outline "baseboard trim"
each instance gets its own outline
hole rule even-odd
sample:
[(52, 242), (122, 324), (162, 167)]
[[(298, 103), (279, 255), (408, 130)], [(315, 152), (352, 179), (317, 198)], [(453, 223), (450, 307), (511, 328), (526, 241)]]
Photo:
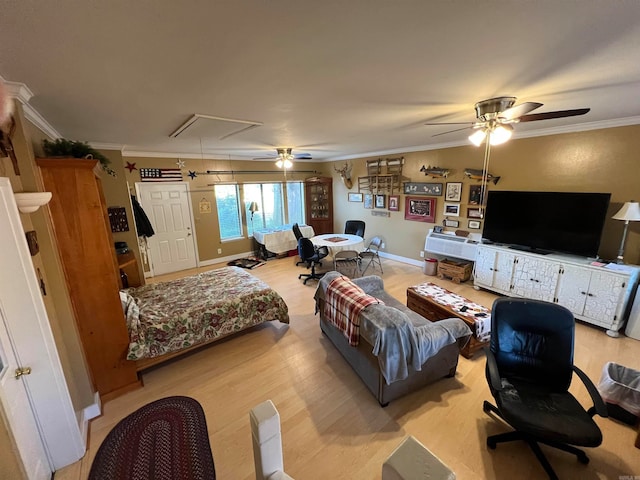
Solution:
[(255, 256), (255, 252), (251, 251), (218, 258), (202, 261), (200, 261), (199, 267), (209, 266), (222, 263), (226, 263), (230, 261), (242, 258), (250, 257), (251, 256)]
[(94, 392), (94, 403), (86, 407), (82, 410), (82, 414), (81, 425), (80, 425), (83, 442), (86, 448), (88, 436), (88, 428), (90, 420), (97, 417), (101, 415), (101, 402), (100, 397), (98, 392)]
[(399, 262), (417, 266), (422, 267), (424, 261), (409, 258), (388, 253), (384, 252), (379, 252), (379, 256), (383, 258), (388, 258)]

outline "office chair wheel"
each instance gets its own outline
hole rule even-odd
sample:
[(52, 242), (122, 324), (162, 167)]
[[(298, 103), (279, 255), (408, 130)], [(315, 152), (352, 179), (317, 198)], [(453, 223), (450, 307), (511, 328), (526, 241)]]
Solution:
[(578, 461), (582, 464), (587, 465), (590, 461), (589, 457), (586, 454), (582, 453), (577, 455)]
[(488, 437), (486, 442), (488, 447), (489, 448), (493, 450), (496, 449), (497, 443), (490, 437)]

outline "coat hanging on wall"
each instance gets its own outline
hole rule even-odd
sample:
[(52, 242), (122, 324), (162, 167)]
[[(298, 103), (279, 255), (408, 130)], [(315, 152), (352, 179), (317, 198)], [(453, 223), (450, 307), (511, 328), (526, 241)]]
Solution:
[(135, 222), (138, 234), (138, 236), (147, 237), (152, 237), (155, 233), (153, 227), (142, 207), (134, 196), (131, 196), (132, 208), (133, 209)]

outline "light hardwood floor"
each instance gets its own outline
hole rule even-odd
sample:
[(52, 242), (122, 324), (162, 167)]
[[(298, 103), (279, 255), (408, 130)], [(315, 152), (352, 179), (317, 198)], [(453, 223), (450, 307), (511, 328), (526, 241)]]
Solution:
[[(86, 479), (93, 457), (104, 438), (120, 419), (149, 402), (169, 395), (185, 395), (197, 399), (204, 408), (218, 479), (253, 479), (254, 473), (249, 417), (250, 408), (267, 399), (273, 400), (281, 416), (285, 469), (296, 479), (380, 479), (383, 461), (407, 435), (413, 435), (451, 468), (459, 479), (542, 479), (547, 477), (528, 447), (518, 442), (500, 445), (493, 451), (486, 449), (486, 435), (509, 431), (510, 427), (483, 413), (482, 401), (491, 398), (486, 382), (484, 353), (479, 352), (470, 360), (461, 357), (455, 378), (441, 380), (382, 408), (328, 340), (321, 334), (314, 311), (313, 296), (317, 282), (311, 280), (306, 287), (297, 277), (305, 268), (295, 266), (295, 256), (271, 261), (251, 272), (278, 291), (289, 306), (290, 325), (270, 322), (143, 373), (144, 387), (103, 404), (103, 415), (91, 422), (88, 452), (82, 460), (56, 473), (56, 480)], [(605, 438), (601, 447), (586, 450), (592, 462), (585, 467), (571, 455), (542, 447), (561, 479), (618, 479), (622, 476), (640, 476), (640, 451), (634, 447), (636, 432), (633, 428), (609, 419), (596, 418)], [(584, 370), (597, 385), (605, 362), (611, 361), (640, 370), (640, 342), (629, 338), (610, 339), (601, 329), (578, 323), (576, 330), (575, 363)], [(459, 285), (423, 274), (420, 268), (383, 258), (385, 288), (399, 300), (405, 302), (407, 286), (431, 281), (489, 307), (496, 296), (490, 293), (473, 289), (471, 282)], [(588, 394), (575, 376), (570, 390), (588, 407)], [(154, 281), (166, 280), (205, 269), (158, 277)]]

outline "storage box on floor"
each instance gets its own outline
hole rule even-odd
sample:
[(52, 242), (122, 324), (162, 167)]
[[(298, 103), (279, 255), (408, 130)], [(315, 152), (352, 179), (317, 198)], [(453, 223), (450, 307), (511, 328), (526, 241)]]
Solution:
[(603, 399), (607, 404), (609, 416), (630, 425), (635, 425), (638, 421), (640, 417), (640, 371), (639, 371), (611, 362), (605, 364), (598, 387), (598, 389)]

